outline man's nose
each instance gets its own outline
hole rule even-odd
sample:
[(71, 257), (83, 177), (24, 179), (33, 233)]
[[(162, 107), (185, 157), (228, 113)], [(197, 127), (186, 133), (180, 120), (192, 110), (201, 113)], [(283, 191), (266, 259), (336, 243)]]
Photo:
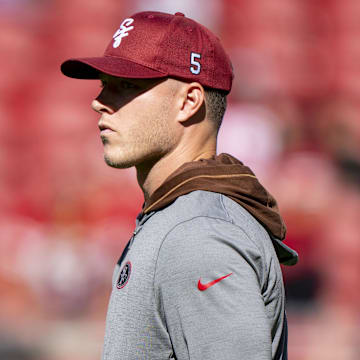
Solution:
[(92, 109), (97, 112), (101, 114), (105, 112), (110, 114), (114, 112), (110, 107), (105, 105), (98, 100), (99, 99), (94, 99), (91, 104)]

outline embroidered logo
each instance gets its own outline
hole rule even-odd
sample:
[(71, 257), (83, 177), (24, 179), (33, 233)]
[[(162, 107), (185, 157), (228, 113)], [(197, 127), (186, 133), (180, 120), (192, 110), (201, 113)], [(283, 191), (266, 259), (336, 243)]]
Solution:
[(231, 273), (230, 273), (226, 275), (217, 279), (212, 281), (205, 284), (201, 283), (201, 278), (199, 279), (198, 284), (198, 288), (200, 291), (204, 291), (206, 290), (210, 287), (224, 279), (229, 276), (233, 274)]
[(130, 277), (131, 271), (132, 266), (130, 261), (128, 261), (121, 270), (120, 273), (117, 283), (117, 288), (120, 289), (124, 287), (128, 282)]
[(114, 41), (113, 46), (115, 48), (116, 48), (120, 45), (122, 38), (127, 36), (129, 35), (128, 32), (135, 28), (133, 27), (135, 26), (129, 26), (133, 23), (134, 19), (130, 18), (126, 18), (121, 24), (119, 28), (115, 33), (113, 36)]

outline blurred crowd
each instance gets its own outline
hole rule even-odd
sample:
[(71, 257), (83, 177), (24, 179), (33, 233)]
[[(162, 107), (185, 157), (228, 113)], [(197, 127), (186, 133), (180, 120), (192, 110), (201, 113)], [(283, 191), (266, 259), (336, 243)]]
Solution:
[(292, 360), (325, 359), (356, 360), (360, 353), (360, 236), (360, 42), (360, 2), (356, 0), (183, 0), (179, 1), (149, 0), (120, 1), (116, 0), (0, 0), (0, 66), (2, 70), (0, 88), (0, 359), (93, 360), (100, 356), (112, 270), (135, 225), (135, 217), (140, 212), (143, 199), (137, 184), (134, 169), (115, 171), (104, 164), (96, 114), (89, 107), (99, 90), (98, 81), (81, 81), (65, 78), (59, 71), (60, 62), (72, 57), (101, 55), (122, 19), (137, 11), (154, 10), (173, 12), (180, 11), (204, 24), (220, 37), (233, 62), (235, 79), (218, 141), (218, 153), (227, 152), (237, 157), (250, 167), (277, 200), (288, 229), (286, 243), (299, 252), (300, 260), (296, 267), (283, 267), (289, 320), (289, 356)]

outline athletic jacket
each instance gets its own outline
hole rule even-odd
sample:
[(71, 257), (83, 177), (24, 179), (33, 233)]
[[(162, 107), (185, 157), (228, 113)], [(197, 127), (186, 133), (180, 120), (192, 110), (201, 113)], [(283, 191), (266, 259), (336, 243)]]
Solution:
[(279, 262), (291, 265), (297, 263), (297, 254), (281, 241), (285, 236), (286, 230), (273, 197), (263, 188), (249, 168), (228, 154), (221, 154), (212, 158), (184, 164), (177, 170), (157, 189), (136, 219), (136, 228), (113, 272), (112, 289), (108, 310), (102, 360), (172, 359), (183, 360), (252, 360), (287, 359), (287, 334), (283, 280)]

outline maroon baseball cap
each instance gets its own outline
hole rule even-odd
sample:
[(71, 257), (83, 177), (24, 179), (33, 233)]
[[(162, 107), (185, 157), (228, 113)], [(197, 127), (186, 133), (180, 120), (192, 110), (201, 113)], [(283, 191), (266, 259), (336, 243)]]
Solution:
[(229, 58), (217, 37), (205, 27), (193, 20), (186, 17), (182, 13), (170, 14), (150, 11), (137, 13), (123, 21), (113, 36), (102, 57), (80, 58), (70, 59), (61, 64), (61, 70), (64, 75), (74, 78), (83, 79), (98, 79), (100, 72), (114, 76), (126, 78), (157, 78), (172, 77), (187, 81), (196, 81), (206, 87), (224, 90), (230, 93), (233, 76), (232, 66)]

